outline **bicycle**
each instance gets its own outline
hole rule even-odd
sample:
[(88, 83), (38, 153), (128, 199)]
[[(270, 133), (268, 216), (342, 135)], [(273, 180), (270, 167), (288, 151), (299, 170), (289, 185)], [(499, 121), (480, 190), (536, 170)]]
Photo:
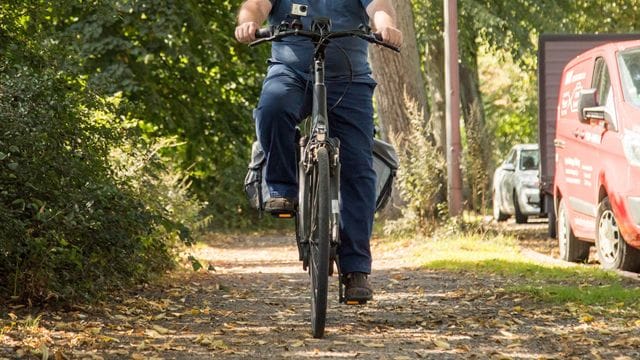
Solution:
[(303, 30), (301, 22), (295, 18), (291, 24), (284, 22), (276, 27), (261, 29), (256, 32), (257, 40), (249, 45), (254, 46), (262, 43), (281, 40), (291, 36), (299, 36), (307, 38), (314, 43), (314, 66), (313, 107), (310, 126), (306, 128), (305, 134), (299, 136), (297, 160), (298, 176), (298, 207), (292, 212), (281, 212), (272, 215), (281, 218), (295, 218), (296, 242), (304, 270), (309, 272), (311, 280), (311, 317), (312, 333), (315, 338), (322, 338), (325, 331), (328, 288), (328, 278), (334, 274), (333, 262), (338, 270), (340, 303), (357, 304), (346, 301), (338, 259), (337, 250), (340, 245), (339, 230), (340, 221), (339, 204), (340, 171), (339, 150), (339, 139), (330, 137), (329, 129), (324, 67), (326, 45), (333, 39), (347, 37), (358, 37), (366, 41), (380, 45), (399, 52), (399, 49), (383, 42), (378, 34), (374, 34), (368, 27), (362, 26), (357, 30), (331, 32), (331, 20), (327, 18), (314, 18), (311, 27), (311, 31)]

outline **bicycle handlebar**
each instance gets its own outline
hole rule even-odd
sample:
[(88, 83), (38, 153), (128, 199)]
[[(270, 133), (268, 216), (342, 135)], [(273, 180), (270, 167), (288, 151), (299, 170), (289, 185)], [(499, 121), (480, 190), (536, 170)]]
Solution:
[(358, 37), (364, 40), (390, 49), (397, 52), (400, 52), (400, 48), (386, 43), (382, 41), (381, 34), (377, 33), (366, 32), (361, 30), (352, 30), (331, 32), (324, 34), (303, 30), (296, 29), (292, 30), (281, 31), (273, 33), (271, 28), (264, 28), (256, 31), (255, 35), (257, 40), (248, 45), (254, 47), (255, 46), (265, 42), (278, 41), (286, 37), (293, 36), (300, 36), (309, 38), (316, 41), (326, 42), (331, 39), (346, 37)]

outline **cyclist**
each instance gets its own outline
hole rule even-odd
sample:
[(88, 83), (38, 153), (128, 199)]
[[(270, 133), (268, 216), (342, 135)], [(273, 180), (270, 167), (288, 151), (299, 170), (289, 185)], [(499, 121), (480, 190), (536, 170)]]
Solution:
[[(371, 270), (370, 240), (375, 206), (375, 173), (372, 166), (373, 114), (372, 98), (376, 83), (372, 78), (367, 56), (367, 41), (353, 37), (333, 40), (326, 49), (325, 78), (327, 97), (330, 135), (340, 139), (341, 182), (340, 186), (341, 218), (339, 261), (345, 287), (345, 301), (365, 302), (372, 299), (372, 290), (367, 277)], [(270, 195), (264, 210), (272, 212), (289, 211), (295, 209), (297, 194), (295, 127), (300, 121), (311, 113), (313, 62), (314, 45), (307, 39), (290, 37), (272, 44), (272, 53), (258, 106), (255, 112), (257, 136), (266, 154), (266, 180)], [(333, 31), (357, 29), (361, 24), (371, 24), (376, 32), (380, 33), (384, 42), (399, 47), (402, 43), (402, 33), (396, 27), (394, 10), (390, 0), (247, 0), (240, 7), (235, 35), (238, 42), (247, 43), (255, 40), (255, 33), (266, 19), (273, 26), (291, 20), (292, 8), (305, 11), (292, 14), (300, 16), (305, 29), (310, 29), (314, 17), (327, 17), (331, 19)]]

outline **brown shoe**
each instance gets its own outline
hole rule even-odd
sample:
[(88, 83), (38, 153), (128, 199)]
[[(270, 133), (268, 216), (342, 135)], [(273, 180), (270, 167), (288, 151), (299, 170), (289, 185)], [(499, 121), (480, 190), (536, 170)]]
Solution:
[(373, 298), (373, 293), (368, 281), (366, 273), (358, 272), (354, 272), (343, 275), (343, 282), (345, 286), (345, 303), (350, 305), (355, 304), (364, 304)]
[(296, 200), (295, 198), (277, 197), (270, 197), (265, 203), (264, 211), (271, 213), (287, 213), (295, 211)]

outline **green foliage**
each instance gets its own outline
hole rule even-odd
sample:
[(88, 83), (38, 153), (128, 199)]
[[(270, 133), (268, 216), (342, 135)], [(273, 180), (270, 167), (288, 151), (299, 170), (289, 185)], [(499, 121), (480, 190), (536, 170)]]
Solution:
[(149, 151), (126, 116), (118, 115), (123, 109), (131, 109), (131, 104), (117, 96), (109, 97), (88, 90), (84, 78), (75, 76), (69, 69), (69, 50), (49, 35), (52, 8), (32, 9), (16, 4), (0, 6), (0, 144), (0, 297), (39, 301), (50, 299), (69, 301), (103, 293), (111, 288), (145, 280), (172, 265), (172, 246), (177, 240), (190, 241), (190, 230), (184, 225), (192, 222), (200, 207), (189, 198), (182, 173), (158, 156), (142, 156), (156, 151)]
[(491, 149), (493, 140), (489, 138), (489, 127), (478, 124), (478, 120), (473, 118), (468, 121), (469, 126), (465, 127), (464, 135), (462, 138), (463, 143), (462, 160), (462, 166), (464, 181), (469, 190), (467, 207), (475, 211), (482, 211), (490, 199), (489, 192), (486, 185), (490, 184), (491, 177), (490, 170), (487, 165), (491, 163), (490, 152), (483, 159), (484, 149)]
[(385, 233), (393, 233), (418, 230), (419, 231), (429, 231), (444, 212), (442, 208), (432, 208), (441, 185), (439, 180), (446, 170), (446, 164), (442, 155), (428, 139), (430, 128), (423, 121), (424, 117), (416, 103), (409, 103), (407, 107), (409, 111), (410, 123), (410, 130), (405, 134), (400, 134), (394, 142), (401, 145), (398, 154), (400, 164), (397, 176), (396, 186), (402, 198), (406, 202), (400, 219), (386, 222)]
[(481, 89), (485, 97), (486, 104), (485, 109), (489, 131), (494, 137), (494, 160), (501, 161), (515, 143), (537, 143), (537, 108), (535, 75), (518, 67), (512, 60), (510, 54), (498, 51), (488, 52), (488, 48), (481, 48), (479, 56)]
[(0, 232), (0, 281), (2, 293), (41, 299), (54, 295), (62, 297), (84, 295), (105, 286), (105, 277), (115, 277), (121, 280), (143, 278), (148, 270), (156, 270), (167, 262), (165, 244), (148, 236), (158, 220), (126, 188), (117, 183), (110, 177), (108, 165), (105, 161), (108, 148), (108, 131), (88, 121), (88, 113), (82, 110), (83, 100), (68, 90), (69, 85), (49, 71), (39, 71), (23, 67), (17, 69), (4, 62), (1, 69), (2, 92), (0, 96), (1, 121), (0, 126), (0, 147), (4, 155), (0, 167), (0, 223), (3, 228)]
[(128, 118), (139, 119), (138, 125), (146, 138), (175, 137), (180, 145), (162, 151), (172, 157), (193, 181), (192, 190), (201, 200), (208, 202), (215, 225), (246, 222), (238, 213), (246, 208), (241, 186), (254, 133), (251, 113), (259, 94), (262, 77), (266, 68), (268, 46), (252, 49), (233, 40), (235, 21), (232, 15), (239, 4), (231, 1), (202, 2), (198, 1), (156, 0), (141, 2), (122, 0), (109, 0), (86, 4), (72, 4), (62, 7), (56, 35), (73, 51), (73, 71), (79, 76), (86, 79), (89, 88), (100, 93), (113, 94), (119, 92), (135, 106), (120, 110)]

